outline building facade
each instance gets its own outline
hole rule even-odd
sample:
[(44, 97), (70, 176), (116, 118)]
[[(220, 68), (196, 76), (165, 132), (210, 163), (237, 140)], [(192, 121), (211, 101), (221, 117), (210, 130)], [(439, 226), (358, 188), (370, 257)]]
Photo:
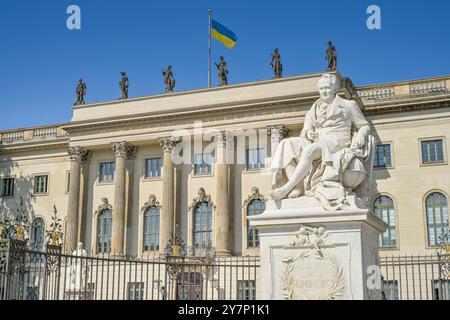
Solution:
[[(258, 231), (249, 227), (246, 216), (263, 213), (271, 185), (271, 176), (267, 169), (272, 155), (281, 139), (300, 134), (306, 113), (319, 96), (316, 87), (321, 73), (121, 100), (74, 106), (71, 122), (59, 125), (2, 131), (0, 149), (1, 202), (5, 211), (13, 213), (24, 206), (32, 222), (31, 243), (38, 249), (44, 244), (44, 231), (49, 229), (54, 206), (63, 220), (65, 251), (72, 252), (80, 241), (91, 255), (108, 254), (146, 259), (162, 254), (172, 234), (180, 234), (188, 246), (212, 245), (219, 256), (258, 256)], [(374, 178), (367, 204), (391, 226), (380, 239), (380, 255), (399, 254), (421, 254), (435, 252), (441, 232), (448, 227), (448, 199), (450, 188), (447, 141), (450, 137), (450, 77), (416, 80), (354, 88), (351, 80), (335, 72), (341, 84), (340, 94), (347, 98), (355, 99), (370, 122), (377, 141), (374, 163)]]

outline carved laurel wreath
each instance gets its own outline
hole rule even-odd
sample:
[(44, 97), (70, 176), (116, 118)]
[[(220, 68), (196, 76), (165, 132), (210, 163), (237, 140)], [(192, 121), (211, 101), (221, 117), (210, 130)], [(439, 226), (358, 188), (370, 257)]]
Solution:
[[(337, 297), (343, 295), (345, 284), (343, 268), (333, 259), (323, 259), (330, 267), (333, 273), (333, 281), (328, 288), (326, 288), (324, 293), (317, 300), (333, 300)], [(295, 299), (294, 286), (294, 278), (292, 274), (294, 268), (294, 264), (296, 260), (300, 258), (304, 258), (310, 255), (309, 251), (301, 254), (295, 258), (291, 258), (283, 260), (285, 264), (285, 268), (281, 273), (281, 279), (284, 299), (289, 300)]]

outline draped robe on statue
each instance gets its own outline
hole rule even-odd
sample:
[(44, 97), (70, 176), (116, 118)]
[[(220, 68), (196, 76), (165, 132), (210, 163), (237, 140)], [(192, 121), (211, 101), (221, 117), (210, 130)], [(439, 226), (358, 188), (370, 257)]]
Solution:
[[(309, 144), (316, 143), (320, 145), (322, 152), (321, 158), (312, 162), (310, 172), (300, 184), (303, 195), (316, 197), (325, 209), (332, 210), (340, 210), (346, 203), (346, 191), (343, 184), (343, 173), (348, 167), (350, 163), (355, 164), (354, 158), (361, 160), (359, 169), (368, 173), (369, 167), (364, 164), (371, 163), (370, 158), (372, 145), (369, 134), (370, 129), (369, 124), (356, 103), (351, 100), (346, 100), (336, 96), (332, 103), (328, 105), (320, 99), (316, 101), (306, 115), (304, 127), (299, 137), (289, 138), (281, 141), (275, 153), (271, 163), (271, 170), (273, 174), (273, 188), (277, 188), (283, 185), (287, 178), (283, 173), (284, 169), (290, 165), (297, 165), (303, 151)], [(365, 139), (365, 146), (361, 149), (356, 147), (356, 134), (362, 134)], [(309, 129), (318, 135), (314, 142), (306, 138)], [(347, 188), (347, 193), (352, 191)]]

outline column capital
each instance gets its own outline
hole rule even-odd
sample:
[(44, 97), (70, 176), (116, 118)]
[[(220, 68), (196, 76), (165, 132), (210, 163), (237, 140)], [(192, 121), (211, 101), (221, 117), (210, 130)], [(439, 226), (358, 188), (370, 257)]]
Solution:
[(167, 136), (169, 137), (163, 137), (159, 139), (160, 145), (164, 152), (171, 152), (176, 145), (180, 142), (180, 139), (172, 136)]
[(120, 142), (116, 142), (112, 143), (112, 148), (115, 153), (116, 157), (122, 157), (130, 160), (135, 158), (136, 156), (137, 149), (136, 147), (131, 145), (127, 142), (126, 141), (122, 141)]
[(236, 137), (229, 132), (225, 131), (219, 133), (217, 133), (213, 136), (213, 140), (216, 144), (217, 147), (228, 148), (233, 148), (235, 144)]
[(279, 142), (285, 138), (286, 138), (289, 132), (289, 129), (284, 125), (272, 125), (267, 127), (267, 131), (269, 136), (271, 136), (271, 141), (275, 142)]
[(84, 162), (89, 160), (91, 153), (90, 151), (79, 146), (74, 146), (76, 147), (69, 147), (67, 150), (68, 153), (71, 161), (73, 161)]

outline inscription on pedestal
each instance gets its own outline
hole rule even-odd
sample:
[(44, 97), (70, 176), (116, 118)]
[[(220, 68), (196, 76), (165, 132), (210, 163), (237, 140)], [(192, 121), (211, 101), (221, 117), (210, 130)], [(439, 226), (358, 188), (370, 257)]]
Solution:
[(333, 249), (323, 250), (324, 240), (328, 235), (324, 228), (314, 228), (302, 226), (297, 233), (293, 241), (283, 248), (283, 257), (279, 273), (279, 277), (281, 284), (282, 298), (292, 300), (329, 300), (344, 296), (345, 284), (345, 278), (343, 269), (333, 254), (329, 253)]
[[(280, 274), (282, 293), (284, 299), (295, 300), (329, 300), (338, 298), (343, 296), (345, 287), (345, 281), (343, 269), (335, 258), (326, 255), (322, 256), (312, 250), (301, 250), (302, 252), (292, 255), (282, 260), (282, 266)], [(295, 250), (297, 253), (299, 250)]]

